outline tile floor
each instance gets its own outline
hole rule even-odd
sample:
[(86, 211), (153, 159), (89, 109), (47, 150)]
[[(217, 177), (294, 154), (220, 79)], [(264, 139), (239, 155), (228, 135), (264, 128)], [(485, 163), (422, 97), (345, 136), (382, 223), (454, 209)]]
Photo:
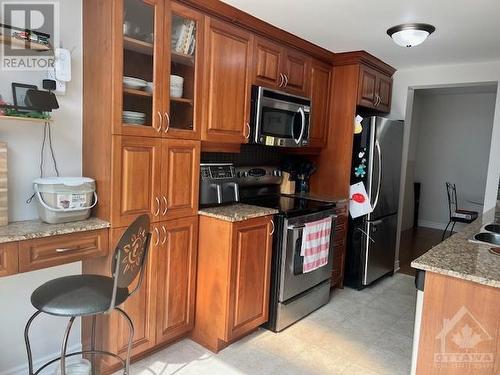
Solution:
[(414, 314), (416, 294), (413, 277), (401, 274), (396, 275), (362, 291), (356, 291), (348, 288), (335, 291), (330, 303), (279, 334), (262, 329), (232, 345), (219, 353), (214, 354), (195, 343), (187, 339), (173, 345), (143, 360), (132, 365), (132, 375), (192, 375), (196, 374), (215, 375), (266, 375), (270, 374), (297, 375), (337, 375), (410, 375), (410, 369)]

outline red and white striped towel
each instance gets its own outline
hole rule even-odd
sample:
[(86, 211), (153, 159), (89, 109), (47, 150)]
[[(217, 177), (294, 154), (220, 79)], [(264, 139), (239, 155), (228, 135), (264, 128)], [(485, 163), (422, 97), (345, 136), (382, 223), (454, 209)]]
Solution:
[(332, 224), (332, 217), (327, 218), (305, 224), (303, 231), (302, 240), (301, 254), (304, 258), (303, 265), (303, 272), (306, 273), (313, 271), (327, 264), (328, 263), (330, 243), (330, 239)]

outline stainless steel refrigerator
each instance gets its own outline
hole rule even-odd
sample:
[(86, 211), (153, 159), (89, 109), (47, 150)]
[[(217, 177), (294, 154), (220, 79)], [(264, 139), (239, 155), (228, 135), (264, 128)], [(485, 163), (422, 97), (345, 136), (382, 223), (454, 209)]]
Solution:
[(351, 185), (363, 181), (374, 212), (353, 220), (350, 216), (346, 259), (345, 280), (346, 285), (358, 288), (362, 288), (382, 277), (394, 271), (397, 229), (403, 134), (403, 122), (391, 120), (380, 117), (369, 117), (362, 121), (362, 131), (354, 136), (351, 175)]

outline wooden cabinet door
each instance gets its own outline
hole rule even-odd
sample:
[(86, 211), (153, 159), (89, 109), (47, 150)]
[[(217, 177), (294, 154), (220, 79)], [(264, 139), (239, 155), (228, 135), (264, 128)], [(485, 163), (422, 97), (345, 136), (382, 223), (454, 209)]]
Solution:
[(310, 147), (324, 147), (327, 141), (328, 129), (330, 118), (331, 79), (332, 71), (331, 66), (320, 61), (314, 60), (311, 67), (311, 85), (310, 96), (312, 100), (311, 117), (311, 125), (309, 143)]
[(283, 54), (284, 48), (264, 38), (255, 37), (253, 64), (254, 70), (254, 83), (260, 86), (264, 86), (276, 89), (280, 87), (284, 84), (282, 73), (283, 59)]
[(268, 317), (269, 284), (272, 247), (272, 217), (264, 217), (233, 224), (232, 245), (230, 260), (230, 279), (229, 314), (227, 322), (226, 342), (236, 338), (250, 331), (267, 321)]
[(19, 255), (18, 246), (19, 248), (18, 242), (13, 242), (9, 243), (0, 244), (0, 276), (6, 276), (18, 273), (19, 269)]
[[(132, 356), (137, 355), (155, 346), (156, 311), (156, 302), (158, 297), (156, 286), (156, 272), (157, 256), (159, 249), (158, 223), (154, 223), (151, 227), (152, 236), (150, 249), (148, 254), (147, 265), (141, 287), (135, 294), (130, 297), (120, 306), (129, 316), (133, 322), (134, 326), (134, 336), (132, 346)], [(112, 339), (116, 340), (118, 352), (121, 355), (125, 354), (127, 349), (129, 330), (128, 325), (124, 318), (115, 311), (112, 315), (114, 322), (113, 327), (109, 333)], [(112, 230), (112, 243), (116, 245), (126, 228), (122, 228)], [(132, 290), (139, 278), (138, 277), (128, 289)]]
[[(114, 78), (113, 117), (113, 134), (117, 134), (137, 136), (162, 137), (164, 124), (162, 96), (166, 87), (165, 82), (166, 77), (163, 73), (163, 66), (165, 62), (163, 58), (164, 30), (165, 13), (163, 0), (136, 0), (132, 1), (115, 1), (115, 16), (116, 38), (109, 36), (115, 52), (114, 57), (118, 66), (113, 66)], [(153, 84), (150, 92), (146, 88), (124, 83), (124, 77), (137, 78)], [(131, 30), (124, 33), (124, 24), (128, 24), (130, 28), (137, 27), (144, 36), (139, 37)], [(150, 41), (145, 41), (144, 37), (149, 34), (153, 35)], [(143, 114), (144, 119), (137, 119), (138, 113)], [(98, 91), (93, 95), (101, 95)], [(103, 62), (104, 65), (111, 62)]]
[(307, 96), (309, 89), (310, 63), (307, 56), (294, 50), (287, 49), (285, 53), (283, 69), (283, 73), (285, 74), (285, 90), (292, 93), (303, 96)]
[(209, 19), (206, 23), (205, 42), (206, 59), (204, 84), (205, 88), (205, 119), (202, 130), (202, 140), (215, 142), (238, 143), (246, 143), (250, 134), (249, 122), (253, 36), (247, 31), (215, 19)]
[(194, 325), (194, 311), (196, 276), (196, 270), (198, 227), (198, 216), (189, 217), (161, 223), (161, 237), (157, 261), (157, 294), (158, 292), (156, 323), (156, 345), (178, 338), (192, 329)]
[(153, 138), (120, 136), (113, 136), (112, 147), (113, 170), (112, 175), (112, 191), (111, 214), (113, 227), (122, 227), (127, 226), (138, 216), (142, 214), (149, 214), (151, 221), (158, 221), (160, 216), (161, 170), (161, 140)]
[(392, 78), (384, 75), (380, 74), (377, 80), (377, 93), (379, 97), (379, 102), (376, 108), (382, 112), (389, 113), (391, 106), (392, 84)]
[[(164, 84), (165, 92), (163, 96), (164, 116), (164, 125), (163, 132), (165, 137), (184, 139), (199, 139), (201, 123), (202, 80), (204, 63), (203, 50), (204, 15), (191, 8), (175, 2), (166, 1), (166, 18), (170, 21), (165, 23), (165, 33), (166, 37), (164, 49), (164, 71), (165, 77)], [(184, 25), (193, 25), (192, 39), (183, 45), (174, 37)], [(170, 79), (171, 75), (182, 77), (183, 81), (182, 96), (177, 93), (170, 95)], [(172, 44), (172, 38), (178, 43)]]
[(196, 141), (170, 139), (163, 141), (162, 172), (161, 216), (163, 220), (196, 215), (198, 210), (199, 190), (200, 156), (200, 142)]
[(377, 78), (379, 73), (374, 70), (367, 67), (361, 66), (360, 69), (360, 74), (358, 88), (358, 105), (369, 108), (374, 108), (377, 100), (376, 96), (377, 94)]

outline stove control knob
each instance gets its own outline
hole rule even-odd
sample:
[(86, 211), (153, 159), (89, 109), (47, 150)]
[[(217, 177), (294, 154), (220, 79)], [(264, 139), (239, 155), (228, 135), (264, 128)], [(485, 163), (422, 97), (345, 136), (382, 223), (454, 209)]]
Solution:
[(277, 177), (281, 177), (282, 173), (281, 170), (274, 170), (273, 172), (273, 176)]

